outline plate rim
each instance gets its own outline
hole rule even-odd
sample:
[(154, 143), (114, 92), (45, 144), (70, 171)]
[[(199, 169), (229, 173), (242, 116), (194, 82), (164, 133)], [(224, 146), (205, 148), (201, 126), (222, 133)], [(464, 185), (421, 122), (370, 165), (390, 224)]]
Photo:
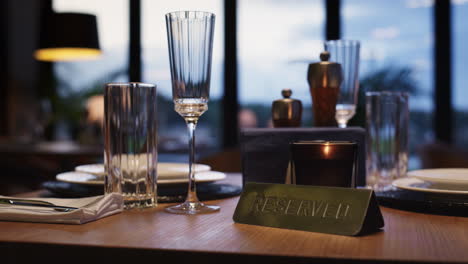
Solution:
[(468, 168), (433, 168), (431, 169), (423, 169), (408, 171), (407, 173), (408, 177), (412, 177), (420, 179), (425, 181), (442, 183), (461, 184), (468, 184), (468, 177), (466, 180), (452, 179), (447, 179), (435, 177), (417, 175), (417, 173), (419, 173), (429, 171), (433, 171), (454, 170), (462, 170), (467, 172), (468, 175)]
[(394, 180), (392, 183), (392, 185), (398, 188), (406, 190), (422, 192), (440, 193), (447, 194), (468, 194), (468, 190), (464, 191), (449, 190), (439, 189), (435, 188), (433, 189), (418, 187), (414, 187), (410, 186), (407, 184), (401, 184), (407, 181), (412, 181), (417, 180), (415, 181), (425, 182), (424, 180), (414, 177), (404, 177)]
[[(61, 178), (60, 175), (62, 175), (72, 173), (84, 174), (92, 176), (92, 177), (96, 177), (97, 176), (89, 173), (73, 171), (69, 171), (67, 172), (63, 172), (56, 175), (56, 180), (62, 182), (66, 182), (75, 184), (88, 185), (104, 185), (104, 181), (99, 180), (83, 181), (74, 181)], [(227, 177), (226, 173), (222, 172), (216, 171), (209, 170), (211, 171), (203, 171), (198, 173), (209, 173), (218, 174), (220, 178), (212, 179), (197, 179), (196, 183), (203, 183), (214, 182), (218, 181), (223, 180)], [(188, 182), (188, 178), (177, 178), (175, 179), (159, 179), (157, 180), (157, 184), (165, 185), (178, 184), (186, 183)]]
[[(76, 166), (75, 165), (74, 171), (82, 173), (93, 174), (93, 175), (104, 176), (106, 175), (105, 171), (101, 173), (92, 173), (88, 171), (78, 169), (80, 168), (78, 167), (91, 166), (96, 166), (96, 165), (100, 166), (104, 166), (104, 164), (102, 163), (92, 163), (88, 164), (84, 164)], [(204, 172), (211, 171), (211, 166), (206, 164), (198, 163), (194, 163), (195, 166), (199, 166), (203, 168), (197, 171), (198, 172)], [(176, 172), (172, 172), (160, 177), (167, 178), (171, 178), (177, 176), (185, 176), (186, 172), (181, 173)], [(188, 163), (180, 162), (158, 162), (158, 164), (173, 165), (188, 165)]]
[(91, 174), (99, 175), (100, 176), (104, 176), (105, 174), (105, 168), (103, 172), (99, 172), (93, 173), (83, 170), (80, 170), (80, 167), (91, 166), (104, 166), (104, 164), (100, 163), (91, 163), (89, 164), (85, 164), (79, 165), (74, 167), (74, 171), (77, 172)]
[(67, 171), (69, 172), (64, 172), (58, 173), (55, 177), (55, 178), (57, 181), (70, 183), (88, 185), (104, 185), (104, 181), (97, 180), (93, 180), (84, 182), (85, 181), (80, 182), (64, 179), (60, 177), (63, 175), (72, 173), (79, 174), (89, 175), (96, 178), (98, 176), (93, 174), (79, 171)]

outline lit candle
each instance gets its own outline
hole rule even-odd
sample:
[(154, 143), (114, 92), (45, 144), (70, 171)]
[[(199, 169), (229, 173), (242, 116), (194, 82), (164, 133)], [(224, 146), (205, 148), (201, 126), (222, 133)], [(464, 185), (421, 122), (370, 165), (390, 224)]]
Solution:
[(323, 152), (325, 156), (326, 157), (328, 158), (330, 154), (330, 144), (329, 142), (325, 142), (324, 146), (323, 147)]
[(296, 184), (310, 185), (348, 187), (354, 187), (355, 181), (354, 179), (355, 175), (357, 155), (357, 144), (353, 142), (341, 141), (299, 141), (290, 144), (292, 168), (294, 169), (292, 182)]

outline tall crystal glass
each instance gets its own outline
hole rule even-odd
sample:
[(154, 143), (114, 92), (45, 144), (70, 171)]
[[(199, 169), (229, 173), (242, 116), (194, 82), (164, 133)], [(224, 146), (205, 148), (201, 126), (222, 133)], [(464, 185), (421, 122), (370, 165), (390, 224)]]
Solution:
[(368, 187), (378, 191), (385, 191), (393, 188), (392, 181), (398, 178), (406, 176), (408, 160), (408, 122), (409, 118), (408, 101), (408, 94), (404, 92), (384, 91), (379, 92), (367, 92), (366, 95), (366, 144), (367, 162), (366, 160), (367, 172), (366, 183)]
[(340, 90), (336, 107), (335, 118), (339, 127), (346, 128), (348, 122), (355, 114), (358, 97), (359, 81), (358, 74), (359, 76), (359, 62), (360, 42), (355, 40), (332, 40), (325, 42), (325, 50), (330, 53), (330, 61), (339, 63), (341, 65), (343, 74), (343, 80), (340, 86)]
[(173, 99), (175, 106), (175, 111), (183, 117), (187, 125), (189, 138), (189, 171), (188, 194), (185, 202), (175, 206), (167, 207), (165, 210), (171, 213), (186, 214), (194, 214), (207, 213), (219, 210), (219, 206), (206, 205), (198, 200), (196, 192), (195, 176), (193, 167), (195, 152), (195, 129), (200, 116), (208, 110), (209, 90), (210, 84), (213, 38), (215, 19), (215, 15), (207, 12), (193, 11), (179, 11), (166, 14), (166, 21), (169, 53), (172, 83), (172, 89)]

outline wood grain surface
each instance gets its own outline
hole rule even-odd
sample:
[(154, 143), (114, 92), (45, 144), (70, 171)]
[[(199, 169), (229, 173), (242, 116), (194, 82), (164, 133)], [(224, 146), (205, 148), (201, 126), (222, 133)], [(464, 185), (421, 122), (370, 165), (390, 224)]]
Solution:
[(88, 250), (95, 253), (107, 249), (120, 249), (129, 254), (139, 252), (163, 254), (171, 258), (177, 255), (190, 254), (206, 256), (206, 262), (218, 262), (231, 259), (235, 256), (241, 256), (247, 259), (275, 257), (276, 260), (295, 263), (317, 261), (321, 263), (328, 262), (382, 261), (453, 262), (468, 262), (468, 218), (420, 214), (381, 207), (385, 222), (384, 230), (366, 236), (350, 237), (239, 224), (234, 223), (232, 218), (238, 197), (208, 202), (208, 204), (217, 204), (221, 206), (221, 211), (213, 214), (188, 216), (164, 213), (163, 208), (168, 204), (163, 204), (154, 209), (128, 211), (93, 222), (82, 225), (71, 225), (0, 222), (0, 250), (14, 257), (15, 250), (24, 247), (28, 249), (41, 248), (41, 252), (45, 250), (56, 250), (60, 246), (71, 252), (75, 251), (83, 254)]

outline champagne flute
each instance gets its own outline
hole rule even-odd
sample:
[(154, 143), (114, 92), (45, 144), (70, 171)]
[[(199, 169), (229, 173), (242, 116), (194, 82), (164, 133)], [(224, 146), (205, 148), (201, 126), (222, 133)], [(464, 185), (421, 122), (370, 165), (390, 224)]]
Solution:
[(183, 117), (187, 125), (189, 137), (189, 173), (188, 194), (184, 203), (166, 208), (166, 212), (182, 214), (196, 214), (213, 212), (220, 210), (219, 206), (206, 205), (198, 200), (196, 192), (195, 176), (193, 167), (195, 152), (195, 130), (199, 118), (208, 108), (211, 66), (212, 49), (215, 15), (207, 12), (193, 11), (179, 11), (166, 14), (166, 21), (171, 72), (173, 101), (175, 105), (175, 111)]
[(330, 53), (330, 61), (336, 62), (341, 65), (343, 74), (343, 80), (340, 86), (340, 90), (336, 107), (335, 118), (340, 128), (346, 128), (349, 120), (355, 115), (358, 98), (359, 81), (358, 77), (359, 73), (359, 60), (360, 42), (353, 40), (331, 40), (325, 42), (325, 50)]

